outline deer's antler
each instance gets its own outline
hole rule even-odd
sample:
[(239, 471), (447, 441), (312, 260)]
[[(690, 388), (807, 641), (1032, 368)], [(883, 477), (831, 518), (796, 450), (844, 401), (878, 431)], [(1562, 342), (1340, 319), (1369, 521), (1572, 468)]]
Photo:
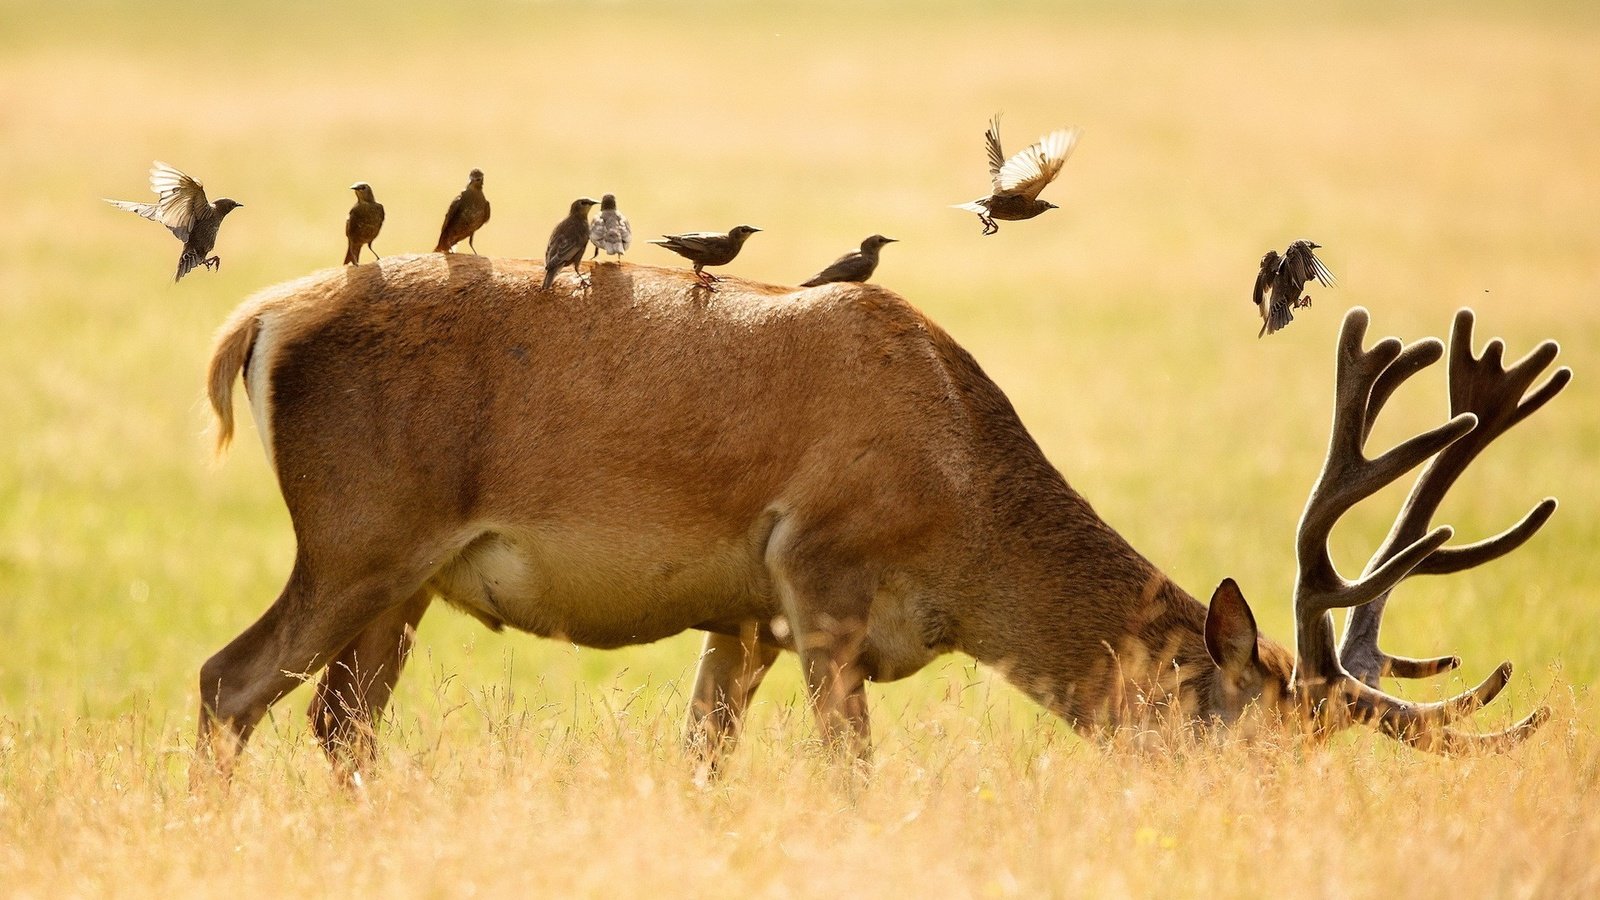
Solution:
[[(1472, 691), (1438, 703), (1411, 703), (1378, 690), (1380, 676), (1423, 677), (1458, 667), (1459, 658), (1412, 659), (1387, 655), (1376, 646), (1383, 608), (1392, 589), (1408, 575), (1453, 573), (1504, 555), (1524, 543), (1552, 514), (1557, 502), (1547, 498), (1507, 532), (1474, 544), (1446, 549), (1453, 532), (1447, 525), (1429, 530), (1430, 521), (1451, 485), (1486, 445), (1547, 402), (1570, 381), (1571, 371), (1563, 367), (1531, 394), (1528, 389), (1559, 352), (1556, 343), (1547, 341), (1509, 369), (1502, 368), (1503, 344), (1496, 339), (1477, 360), (1471, 354), (1472, 311), (1458, 312), (1452, 334), (1449, 369), (1451, 420), (1369, 460), (1362, 450), (1377, 414), (1399, 385), (1444, 355), (1441, 342), (1430, 338), (1405, 347), (1390, 337), (1363, 351), (1368, 314), (1358, 307), (1347, 314), (1339, 339), (1333, 426), (1327, 459), (1302, 516), (1297, 537), (1298, 573), (1295, 592), (1297, 635), (1296, 687), (1324, 723), (1368, 722), (1409, 744), (1444, 753), (1472, 746), (1499, 748), (1514, 745), (1536, 729), (1548, 712), (1542, 708), (1506, 731), (1487, 736), (1451, 731), (1449, 723), (1486, 705), (1504, 688), (1512, 671), (1508, 662)], [(1326, 544), (1334, 524), (1351, 507), (1429, 459), (1389, 535), (1357, 581), (1347, 581), (1335, 570)], [(1342, 651), (1335, 648), (1332, 609), (1353, 608)]]

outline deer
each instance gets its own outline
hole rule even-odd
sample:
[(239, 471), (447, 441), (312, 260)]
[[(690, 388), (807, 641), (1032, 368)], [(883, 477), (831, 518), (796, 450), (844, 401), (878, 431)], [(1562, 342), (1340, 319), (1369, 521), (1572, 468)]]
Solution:
[[(694, 629), (705, 634), (688, 706), (686, 743), (710, 767), (734, 748), (753, 695), (782, 652), (797, 655), (821, 741), (858, 761), (870, 758), (867, 683), (906, 678), (948, 652), (966, 653), (1086, 736), (1170, 718), (1199, 734), (1223, 734), (1257, 709), (1327, 732), (1359, 723), (1420, 749), (1444, 754), (1516, 747), (1546, 719), (1543, 707), (1498, 733), (1456, 727), (1507, 686), (1509, 662), (1465, 694), (1432, 704), (1382, 691), (1380, 678), (1425, 678), (1459, 667), (1459, 658), (1410, 659), (1379, 650), (1378, 627), (1390, 592), (1409, 575), (1457, 573), (1521, 547), (1556, 509), (1548, 498), (1503, 534), (1450, 548), (1451, 528), (1429, 526), (1443, 495), (1484, 447), (1557, 394), (1572, 377), (1564, 367), (1533, 388), (1559, 352), (1550, 340), (1507, 368), (1500, 340), (1472, 356), (1473, 313), (1458, 313), (1449, 344), (1449, 420), (1370, 459), (1362, 450), (1375, 418), (1397, 387), (1444, 354), (1441, 341), (1384, 339), (1364, 350), (1368, 313), (1352, 309), (1338, 339), (1332, 440), (1297, 529), (1294, 652), (1262, 635), (1238, 583), (1223, 579), (1206, 605), (1183, 590), (1111, 528), (1046, 458), (1001, 390), (954, 339), (903, 297), (873, 284), (833, 284), (804, 290), (730, 278), (712, 295), (682, 272), (629, 263), (593, 267), (591, 284), (543, 284), (538, 261), (434, 254), (315, 273), (249, 297), (219, 330), (206, 381), (220, 458), (234, 434), (233, 385), (239, 381), (295, 530), (296, 554), (285, 587), (263, 615), (201, 666), (197, 762), (225, 776), (269, 707), (300, 683), (318, 677), (308, 709), (314, 733), (335, 765), (359, 772), (376, 753), (375, 730), (428, 608), (437, 599), (497, 630), (509, 628), (599, 649), (646, 643)], [(1354, 581), (1339, 575), (1326, 549), (1332, 524), (1351, 506), (1426, 462), (1388, 538)], [(1354, 610), (1342, 645), (1335, 642), (1333, 611)]]

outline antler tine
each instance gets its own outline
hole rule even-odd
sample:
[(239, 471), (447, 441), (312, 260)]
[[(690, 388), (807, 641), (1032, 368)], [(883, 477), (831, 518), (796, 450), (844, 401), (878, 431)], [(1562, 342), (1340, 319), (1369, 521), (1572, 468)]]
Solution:
[(1500, 665), (1488, 678), (1473, 689), (1443, 701), (1423, 704), (1405, 702), (1355, 681), (1350, 682), (1348, 703), (1352, 718), (1373, 724), (1382, 732), (1416, 748), (1444, 755), (1453, 755), (1470, 752), (1501, 752), (1519, 744), (1537, 730), (1550, 715), (1549, 707), (1541, 706), (1512, 726), (1499, 732), (1483, 734), (1461, 732), (1449, 727), (1451, 721), (1468, 716), (1492, 702), (1510, 681), (1512, 665), (1508, 662)]
[(1363, 441), (1368, 437), (1377, 416), (1396, 389), (1414, 374), (1437, 361), (1444, 355), (1445, 346), (1440, 340), (1429, 337), (1406, 346), (1397, 359), (1383, 371), (1373, 386), (1362, 435)]
[[(1477, 423), (1468, 434), (1444, 448), (1419, 476), (1391, 532), (1366, 567), (1369, 572), (1381, 571), (1393, 559), (1415, 547), (1451, 486), (1483, 449), (1511, 427), (1540, 408), (1570, 383), (1571, 369), (1562, 367), (1530, 394), (1529, 387), (1554, 360), (1560, 349), (1554, 341), (1545, 341), (1509, 368), (1502, 367), (1504, 343), (1497, 339), (1488, 342), (1481, 357), (1474, 358), (1471, 347), (1475, 318), (1470, 309), (1461, 309), (1454, 319), (1449, 350), (1449, 389), (1451, 413), (1458, 418), (1474, 416)], [(1366, 605), (1352, 611), (1339, 657), (1346, 670), (1364, 683), (1375, 688), (1382, 676), (1425, 677), (1460, 665), (1455, 656), (1420, 661), (1391, 656), (1377, 647), (1377, 637), (1388, 596), (1387, 589)], [(1514, 526), (1494, 537), (1458, 548), (1440, 548), (1423, 558), (1410, 572), (1416, 574), (1448, 574), (1485, 563), (1520, 547), (1547, 521), (1556, 508), (1556, 500), (1547, 497)]]

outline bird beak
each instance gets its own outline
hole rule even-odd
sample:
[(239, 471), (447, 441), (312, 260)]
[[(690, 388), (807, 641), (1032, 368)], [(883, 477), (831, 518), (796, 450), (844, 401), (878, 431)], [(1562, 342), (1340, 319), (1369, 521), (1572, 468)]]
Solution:
[(761, 232), (763, 229), (752, 226), (749, 227), (752, 232)]
[(898, 242), (898, 239), (886, 238), (882, 238), (885, 243), (890, 242)]

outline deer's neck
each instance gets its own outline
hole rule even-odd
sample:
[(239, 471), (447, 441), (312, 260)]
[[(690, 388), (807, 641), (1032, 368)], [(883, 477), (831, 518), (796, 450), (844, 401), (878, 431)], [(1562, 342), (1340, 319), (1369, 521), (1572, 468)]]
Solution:
[(1204, 647), (1205, 607), (1137, 552), (1090, 507), (1041, 456), (1041, 468), (1003, 474), (994, 496), (996, 549), (1006, 564), (994, 566), (996, 582), (985, 586), (981, 625), (975, 625), (965, 651), (1001, 670), (1016, 686), (1081, 729), (1095, 729), (1174, 714), (1186, 720), (1205, 707), (1217, 672)]

